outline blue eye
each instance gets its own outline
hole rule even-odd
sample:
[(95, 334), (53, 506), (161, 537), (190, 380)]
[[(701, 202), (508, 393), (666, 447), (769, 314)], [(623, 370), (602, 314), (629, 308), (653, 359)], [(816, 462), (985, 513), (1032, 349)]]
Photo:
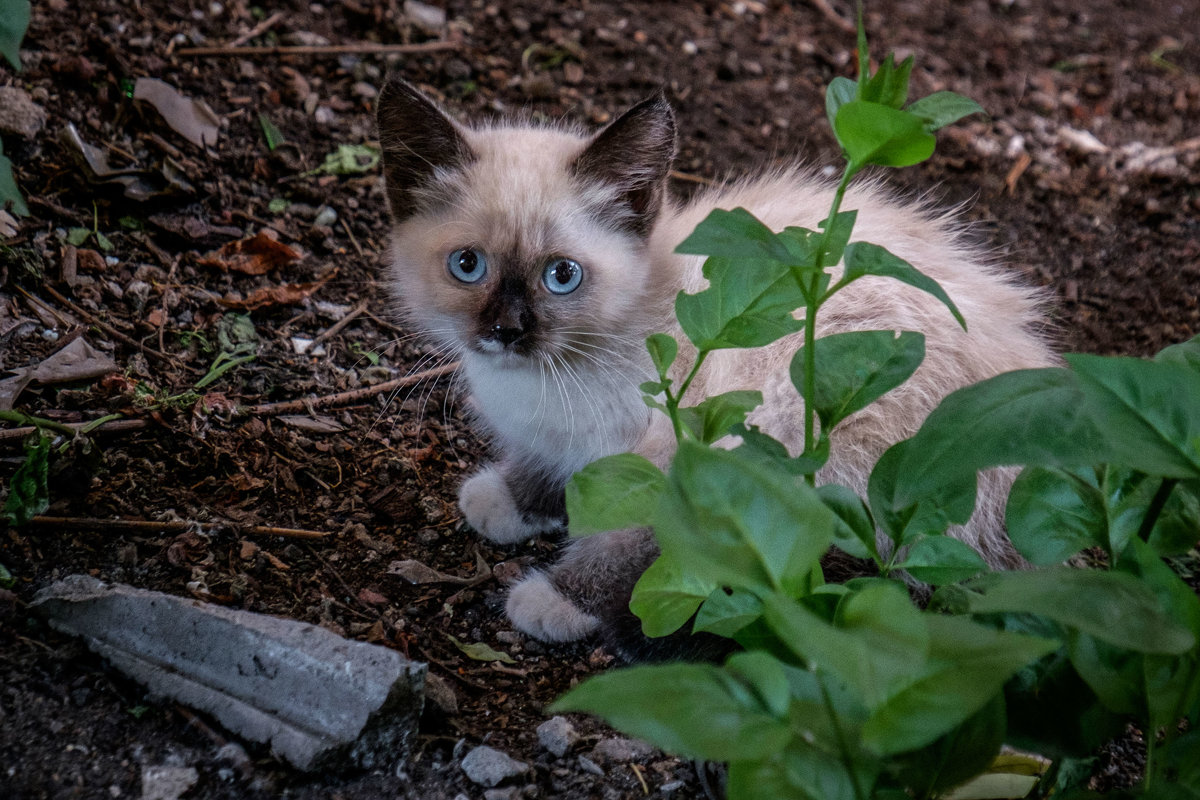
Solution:
[(487, 263), (485, 255), (479, 250), (472, 248), (465, 248), (452, 251), (447, 258), (447, 268), (451, 275), (461, 282), (471, 284), (476, 283), (483, 279), (487, 271)]
[(548, 263), (543, 274), (543, 283), (548, 290), (553, 293), (563, 295), (573, 292), (580, 285), (583, 275), (583, 268), (578, 262), (568, 258), (556, 258)]

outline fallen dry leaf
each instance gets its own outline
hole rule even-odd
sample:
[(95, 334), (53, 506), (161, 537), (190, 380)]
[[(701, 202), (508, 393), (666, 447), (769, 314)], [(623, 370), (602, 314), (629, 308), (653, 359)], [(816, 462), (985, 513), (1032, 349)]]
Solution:
[(313, 416), (299, 415), (282, 415), (278, 417), (280, 422), (298, 429), (313, 433), (330, 434), (344, 431), (345, 427), (334, 419), (324, 415)]
[(134, 91), (134, 99), (148, 102), (155, 107), (170, 127), (197, 146), (215, 145), (219, 135), (220, 118), (202, 101), (186, 97), (171, 85), (156, 78), (143, 77), (136, 80)]
[(274, 269), (283, 267), (301, 258), (300, 253), (270, 237), (265, 231), (259, 231), (256, 235), (250, 238), (228, 243), (217, 250), (200, 259), (200, 264), (220, 269), (224, 271), (234, 271), (250, 275), (262, 275)]
[(95, 349), (84, 338), (77, 338), (33, 368), (30, 376), (33, 380), (43, 384), (51, 384), (86, 380), (99, 377), (118, 370), (117, 364), (107, 355)]
[(336, 270), (316, 281), (307, 283), (262, 287), (253, 291), (244, 300), (234, 300), (218, 299), (219, 303), (225, 307), (248, 311), (270, 306), (295, 304), (307, 298), (323, 286), (336, 274)]

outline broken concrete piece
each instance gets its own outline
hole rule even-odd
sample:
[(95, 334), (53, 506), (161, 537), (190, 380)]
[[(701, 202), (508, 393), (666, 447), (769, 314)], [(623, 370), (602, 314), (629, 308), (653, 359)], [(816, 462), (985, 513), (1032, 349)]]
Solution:
[(178, 800), (196, 784), (199, 778), (198, 771), (193, 767), (164, 766), (143, 766), (142, 775), (142, 794), (140, 800)]
[(485, 745), (480, 745), (471, 750), (461, 761), (461, 769), (473, 783), (493, 788), (503, 782), (527, 773), (530, 769), (528, 764), (516, 760), (505, 753)]
[(109, 585), (85, 575), (74, 575), (39, 592), (33, 604), (57, 630), (82, 637), (91, 648), (158, 695), (170, 698), (214, 716), (224, 727), (252, 741), (269, 742), (273, 752), (302, 771), (354, 765), (364, 768), (388, 767), (405, 758), (422, 708), (426, 666), (380, 646), (348, 640), (317, 626), (269, 616), (208, 605), (196, 601), (122, 585)]

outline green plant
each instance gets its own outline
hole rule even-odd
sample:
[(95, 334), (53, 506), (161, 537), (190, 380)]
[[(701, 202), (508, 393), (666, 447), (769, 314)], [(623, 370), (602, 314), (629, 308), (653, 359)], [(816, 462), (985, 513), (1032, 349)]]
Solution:
[[(31, 7), (29, 0), (0, 0), (0, 53), (17, 71), (21, 68), (19, 48), (30, 23)], [(14, 215), (27, 216), (29, 212), (13, 176), (11, 161), (3, 153), (3, 145), (0, 141), (0, 210), (9, 209)]]
[[(1200, 796), (1200, 599), (1161, 559), (1190, 550), (1200, 534), (1200, 338), (1164, 351), (1154, 361), (1072, 355), (1066, 367), (1010, 373), (951, 394), (916, 435), (886, 452), (872, 473), (866, 502), (845, 487), (813, 485), (837, 423), (907, 380), (924, 356), (922, 335), (870, 330), (815, 339), (813, 320), (829, 297), (862, 275), (888, 276), (933, 294), (961, 321), (955, 306), (936, 283), (881, 247), (852, 240), (856, 212), (840, 210), (846, 186), (864, 166), (910, 166), (932, 155), (935, 130), (979, 109), (967, 99), (942, 92), (906, 105), (911, 58), (898, 65), (889, 57), (872, 75), (860, 23), (858, 81), (836, 78), (827, 92), (827, 111), (847, 161), (829, 214), (816, 231), (793, 227), (774, 233), (744, 210), (714, 211), (678, 249), (705, 257), (706, 290), (676, 298), (676, 318), (698, 354), (678, 386), (670, 376), (679, 342), (662, 333), (646, 340), (659, 379), (642, 386), (647, 402), (670, 417), (679, 445), (668, 473), (632, 453), (603, 458), (577, 473), (566, 494), (572, 536), (641, 525), (653, 528), (662, 553), (637, 584), (630, 605), (651, 637), (685, 627), (733, 639), (741, 648), (721, 665), (680, 663), (634, 667), (593, 677), (558, 700), (555, 710), (589, 711), (676, 754), (728, 763), (728, 797), (848, 800), (941, 796), (988, 771), (1007, 774), (1009, 796), (1079, 791), (1079, 761), (1132, 720), (1146, 731), (1149, 750), (1142, 793)], [(792, 361), (792, 380), (805, 402), (805, 450), (798, 457), (744, 421), (762, 399), (758, 392), (732, 392), (686, 406), (687, 391), (708, 354), (721, 348), (761, 346), (802, 329), (805, 342)], [(973, 513), (976, 470), (1004, 464), (1027, 464), (1010, 497), (1008, 519), (1013, 544), (1039, 569), (993, 573), (972, 549), (944, 533)], [(819, 561), (832, 545), (875, 564), (879, 575), (826, 585)], [(1039, 778), (996, 756), (1005, 742), (1038, 754), (1049, 764)], [(900, 570), (939, 588), (924, 610), (911, 600)], [(1089, 547), (1107, 554), (1101, 569), (1070, 569), (1060, 563)], [(742, 439), (733, 450), (709, 446), (731, 432)], [(826, 268), (841, 262), (845, 269), (835, 283)], [(877, 529), (891, 541), (883, 554), (876, 544)]]

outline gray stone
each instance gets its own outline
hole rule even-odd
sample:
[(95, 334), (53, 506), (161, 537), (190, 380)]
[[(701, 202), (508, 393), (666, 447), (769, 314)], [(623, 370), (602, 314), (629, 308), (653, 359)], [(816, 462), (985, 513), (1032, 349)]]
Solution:
[(25, 91), (16, 86), (0, 87), (0, 134), (14, 134), (32, 139), (41, 131), (46, 121), (46, 112), (41, 106), (37, 105)]
[(89, 647), (159, 696), (170, 698), (209, 714), (230, 730), (251, 741), (269, 742), (274, 753), (303, 771), (344, 767), (381, 768), (405, 759), (421, 711), (426, 664), (409, 661), (395, 651), (347, 639), (310, 624), (209, 605), (157, 592), (104, 583), (85, 575), (74, 575), (40, 591), (33, 603), (55, 629), (81, 637)]
[(147, 766), (142, 769), (141, 780), (141, 800), (177, 800), (195, 785), (199, 777), (196, 769), (192, 767), (162, 766)]
[(441, 8), (416, 0), (406, 0), (403, 4), (403, 11), (406, 17), (422, 30), (431, 34), (438, 34), (446, 23), (446, 12)]
[(483, 786), (494, 787), (507, 780), (526, 774), (530, 769), (528, 765), (514, 759), (500, 751), (485, 745), (473, 748), (462, 760), (461, 769), (472, 782)]
[(555, 716), (539, 725), (536, 731), (540, 745), (557, 757), (561, 757), (578, 741), (579, 737), (572, 724), (565, 718), (561, 716)]
[(614, 737), (600, 740), (593, 749), (591, 755), (595, 758), (603, 762), (624, 763), (643, 760), (649, 757), (656, 751), (652, 745), (639, 740), (620, 737)]

